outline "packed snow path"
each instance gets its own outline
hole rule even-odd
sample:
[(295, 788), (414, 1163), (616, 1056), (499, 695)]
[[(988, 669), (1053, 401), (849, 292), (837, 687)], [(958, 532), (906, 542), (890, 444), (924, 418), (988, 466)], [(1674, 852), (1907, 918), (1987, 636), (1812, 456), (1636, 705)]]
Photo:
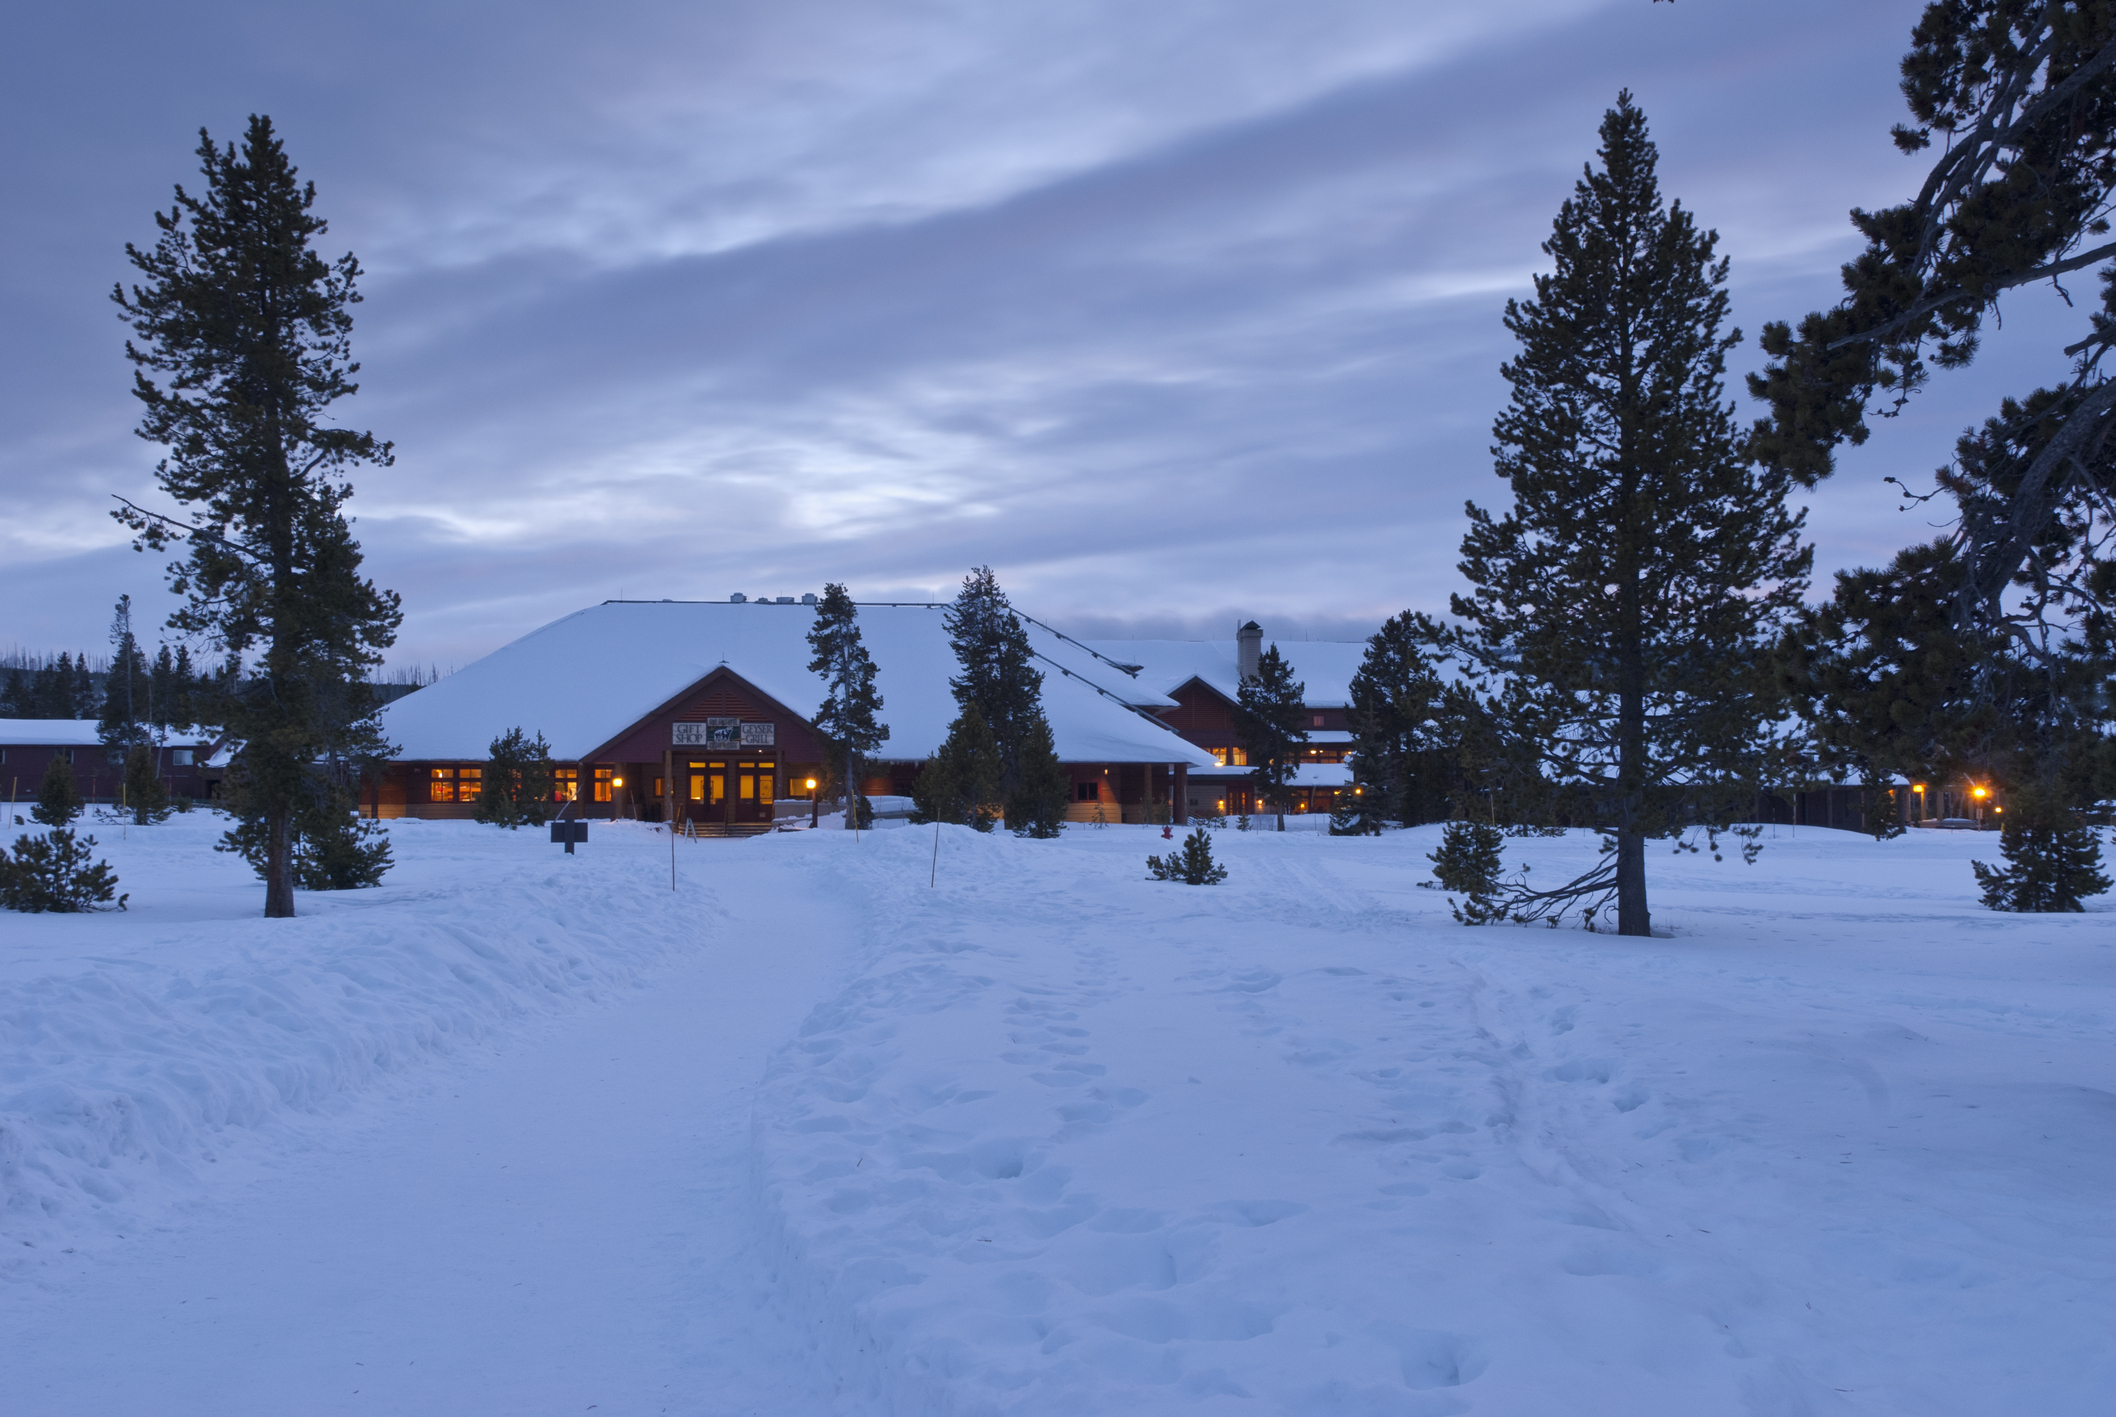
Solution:
[[(203, 872), (179, 833), (123, 845), (138, 917), (20, 921), (0, 970), (0, 1165), (9, 1234), (32, 1240), (5, 1263), (6, 1412), (179, 1411), (1266, 1413), (2102, 1413), (2115, 1386), (2116, 1231), (2105, 1196), (2116, 1153), (2116, 953), (2106, 901), (2084, 917), (1998, 917), (1977, 908), (1966, 862), (1995, 839), (1921, 834), (1881, 845), (1840, 832), (1780, 834), (1757, 866), (1653, 856), (1657, 940), (1456, 926), (1422, 880), (1431, 831), (1353, 842), (1306, 833), (1217, 835), (1230, 882), (1204, 890), (1141, 880), (1150, 831), (1082, 829), (1053, 844), (944, 832), (935, 889), (927, 830), (683, 844), (684, 890), (667, 891), (667, 838), (603, 831), (585, 860), (462, 823), (398, 828), (403, 867), (384, 890), (316, 901), (297, 964), (265, 924), (228, 924), (237, 879)], [(1579, 838), (1508, 844), (1542, 876), (1583, 865), (1591, 848)]]
[[(605, 976), (568, 1010), (562, 980), (538, 980), (562, 1012), (542, 1019), (514, 1010), (456, 1055), (374, 1083), (375, 1098), (317, 1097), (336, 1125), (305, 1127), (266, 1117), (262, 1139), (217, 1131), (210, 1167), (239, 1173), (201, 1191), (123, 1196), (135, 1219), (22, 1248), (1, 1309), (0, 1411), (8, 1414), (573, 1413), (777, 1413), (827, 1410), (828, 1379), (816, 1374), (800, 1330), (773, 1303), (772, 1267), (755, 1245), (748, 1146), (752, 1095), (765, 1060), (821, 993), (836, 987), (856, 936), (854, 921), (781, 860), (743, 860), (741, 891), (713, 888), (734, 860), (691, 850), (679, 862), (686, 890), (669, 892), (666, 841), (633, 841), (618, 872), (608, 831), (570, 863), (532, 837), (447, 825), (399, 830), (404, 866), (385, 890), (301, 901), (315, 916), (290, 925), (238, 920), (215, 923), (276, 950), (313, 949), (318, 937), (346, 935), (383, 971), (405, 942), (378, 936), (375, 920), (412, 927), (421, 915), (454, 932), (528, 933), (549, 890), (665, 933), (653, 943), (598, 940), (607, 957), (572, 981)], [(498, 992), (473, 958), (446, 964), (474, 998)], [(530, 896), (510, 902), (461, 879), (467, 868)], [(617, 900), (612, 887), (659, 888), (644, 903)], [(503, 947), (485, 954), (494, 976), (509, 974)], [(234, 896), (253, 909), (256, 888), (236, 878)]]

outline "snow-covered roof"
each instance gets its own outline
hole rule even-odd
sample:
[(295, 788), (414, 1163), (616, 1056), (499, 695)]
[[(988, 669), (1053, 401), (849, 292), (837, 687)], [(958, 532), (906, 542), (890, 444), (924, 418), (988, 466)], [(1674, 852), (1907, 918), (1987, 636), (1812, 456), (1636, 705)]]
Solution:
[[(1232, 700), (1239, 689), (1238, 650), (1235, 640), (1217, 641), (1127, 640), (1087, 640), (1085, 646), (1112, 660), (1142, 667), (1135, 681), (1101, 665), (1107, 676), (1143, 692), (1139, 703), (1158, 703), (1195, 677)], [(1366, 642), (1298, 641), (1273, 640), (1266, 636), (1264, 646), (1275, 645), (1292, 670), (1294, 681), (1304, 684), (1304, 702), (1312, 707), (1331, 708), (1349, 705), (1349, 683), (1364, 657)]]
[(96, 719), (31, 719), (9, 718), (0, 720), (0, 746), (52, 746), (79, 747), (100, 745)]
[[(492, 740), (514, 726), (543, 735), (560, 761), (578, 762), (721, 666), (806, 719), (819, 709), (823, 684), (808, 668), (814, 607), (791, 603), (605, 602), (546, 625), (442, 680), (383, 707), (382, 729), (404, 760), (482, 760)], [(938, 606), (864, 605), (857, 618), (863, 641), (875, 663), (889, 739), (874, 756), (886, 760), (922, 759), (938, 748), (958, 711), (947, 682), (958, 671)], [(1043, 700), (1062, 761), (1211, 764), (1210, 755), (1095, 689), (1125, 677), (1110, 669), (1063, 671), (1045, 662)]]
[[(101, 746), (97, 719), (14, 719), (0, 718), (0, 746), (75, 747)], [(215, 743), (220, 735), (217, 728), (198, 728), (165, 732), (150, 727), (148, 731), (151, 741), (169, 746), (200, 747)]]

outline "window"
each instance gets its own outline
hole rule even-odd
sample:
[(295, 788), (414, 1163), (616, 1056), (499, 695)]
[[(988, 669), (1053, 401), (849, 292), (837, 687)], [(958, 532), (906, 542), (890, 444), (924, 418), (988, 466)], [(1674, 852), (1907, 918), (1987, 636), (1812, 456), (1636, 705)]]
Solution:
[(1320, 713), (1312, 715), (1312, 727), (1317, 728), (1321, 728), (1325, 726), (1325, 715)]
[(657, 800), (666, 796), (664, 779), (657, 776), (654, 780), (654, 788), (653, 795)]
[(593, 801), (600, 803), (606, 803), (612, 800), (612, 780), (614, 776), (614, 767), (597, 767), (592, 769), (593, 777)]
[(428, 799), (432, 802), (474, 802), (478, 799), (483, 769), (475, 767), (436, 767), (429, 770)]
[(573, 802), (578, 800), (578, 770), (573, 768), (558, 768), (553, 771), (553, 789), (552, 800), (556, 802)]
[(1223, 767), (1232, 766), (1247, 766), (1247, 754), (1245, 749), (1237, 747), (1209, 749), (1219, 765)]
[(191, 766), (194, 762), (194, 749), (173, 749), (173, 763), (177, 766)]
[(75, 750), (71, 748), (64, 748), (59, 750), (59, 758), (71, 766), (76, 762)]
[(1076, 784), (1076, 801), (1091, 802), (1099, 800), (1099, 792), (1098, 783), (1091, 781), (1083, 781)]

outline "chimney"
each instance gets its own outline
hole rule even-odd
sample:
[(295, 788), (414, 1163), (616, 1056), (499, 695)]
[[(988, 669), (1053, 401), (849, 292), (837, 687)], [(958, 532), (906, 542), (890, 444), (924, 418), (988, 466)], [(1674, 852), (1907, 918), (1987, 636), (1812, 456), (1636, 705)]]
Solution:
[(1261, 650), (1262, 632), (1258, 623), (1252, 620), (1242, 625), (1237, 632), (1237, 656), (1240, 681), (1246, 682), (1257, 677)]

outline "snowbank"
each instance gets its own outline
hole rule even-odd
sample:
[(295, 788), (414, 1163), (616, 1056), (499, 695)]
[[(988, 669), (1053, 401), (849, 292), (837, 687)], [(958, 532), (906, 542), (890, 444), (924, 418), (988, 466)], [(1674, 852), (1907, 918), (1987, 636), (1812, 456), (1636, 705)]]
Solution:
[[(671, 892), (665, 862), (653, 853), (587, 849), (568, 859), (539, 832), (411, 821), (390, 824), (400, 864), (379, 889), (301, 896), (295, 921), (261, 920), (262, 888), (241, 861), (209, 849), (226, 821), (201, 811), (146, 828), (90, 824), (134, 904), (126, 914), (0, 917), (0, 1228), (11, 1250), (89, 1228), (127, 1230), (195, 1192), (199, 1171), (259, 1150), (258, 1139), (342, 1110), (353, 1095), (520, 1024), (636, 984), (672, 957), (699, 947), (718, 911), (712, 894), (696, 884)], [(598, 825), (599, 839), (648, 828)]]

